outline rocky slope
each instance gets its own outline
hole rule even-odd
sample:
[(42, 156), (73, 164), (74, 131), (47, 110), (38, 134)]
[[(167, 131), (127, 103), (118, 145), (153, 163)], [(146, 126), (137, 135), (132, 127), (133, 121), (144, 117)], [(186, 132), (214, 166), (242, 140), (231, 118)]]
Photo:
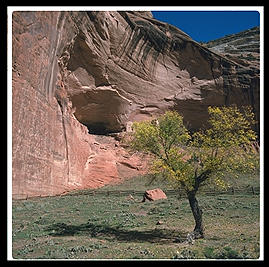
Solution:
[(192, 40), (187, 34), (168, 24), (155, 20), (149, 12), (91, 12), (13, 12), (12, 27), (12, 131), (13, 197), (59, 194), (77, 188), (97, 187), (130, 176), (145, 172), (147, 162), (139, 155), (129, 153), (112, 137), (102, 135), (126, 130), (133, 121), (151, 119), (169, 109), (176, 109), (183, 115), (187, 126), (191, 129), (197, 129), (206, 123), (208, 105), (251, 104), (259, 119), (259, 70), (246, 67), (213, 52)]
[(253, 28), (238, 33), (225, 36), (225, 37), (210, 41), (204, 44), (208, 48), (213, 51), (221, 54), (236, 62), (245, 66), (251, 66), (255, 68), (259, 69), (260, 51), (260, 27), (253, 27)]

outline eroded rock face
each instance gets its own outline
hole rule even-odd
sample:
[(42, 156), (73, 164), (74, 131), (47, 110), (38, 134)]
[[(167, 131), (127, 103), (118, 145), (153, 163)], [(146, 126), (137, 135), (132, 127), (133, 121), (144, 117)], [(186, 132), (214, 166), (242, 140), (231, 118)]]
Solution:
[(212, 52), (196, 43), (186, 34), (180, 30), (170, 25), (153, 19), (148, 12), (88, 12), (85, 16), (85, 22), (77, 35), (73, 40), (73, 46), (68, 48), (70, 56), (66, 67), (65, 82), (68, 87), (68, 94), (76, 110), (75, 115), (79, 121), (88, 126), (90, 132), (100, 131), (109, 132), (119, 131), (125, 128), (127, 121), (143, 120), (158, 115), (167, 109), (177, 109), (184, 117), (185, 121), (189, 128), (194, 129), (201, 128), (207, 119), (207, 106), (212, 105), (226, 105), (233, 104), (242, 105), (251, 104), (259, 118), (259, 70), (247, 68)]
[(187, 34), (172, 26), (153, 19), (150, 12), (12, 12), (12, 137), (13, 191), (14, 197), (59, 194), (75, 188), (97, 187), (113, 181), (118, 181), (124, 177), (145, 172), (145, 161), (138, 155), (129, 154), (111, 137), (107, 137), (105, 145), (98, 141), (101, 136), (91, 134), (102, 134), (123, 131), (130, 122), (153, 118), (168, 109), (177, 109), (184, 117), (187, 127), (195, 129), (201, 127), (207, 119), (207, 105), (221, 105), (235, 103), (239, 105), (252, 104), (259, 119), (259, 75), (257, 71), (246, 68), (210, 51), (192, 40)]
[(208, 42), (203, 44), (211, 50), (221, 54), (242, 65), (245, 66), (259, 69), (260, 61), (260, 27), (254, 27), (252, 28), (235, 34), (231, 34), (221, 38), (214, 40)]
[[(72, 15), (59, 12), (13, 12), (13, 20), (12, 99), (12, 186), (14, 198), (23, 198), (33, 196), (42, 196), (60, 194), (78, 188), (96, 188), (112, 182), (117, 182), (123, 178), (137, 175), (145, 172), (146, 168), (141, 156), (129, 154), (120, 146), (118, 141), (111, 137), (107, 137), (106, 144), (96, 141), (99, 137), (88, 133), (87, 127), (80, 123), (74, 115), (76, 103), (74, 94), (74, 106), (69, 98), (69, 85), (65, 80), (66, 71), (65, 67), (68, 57), (66, 53), (66, 47), (72, 45), (73, 40), (78, 33), (76, 23), (70, 19)], [(109, 93), (102, 98), (104, 102), (96, 102), (105, 106), (115, 102), (115, 106), (122, 103), (117, 103), (118, 93), (109, 87), (103, 86), (97, 91), (97, 99), (104, 91)], [(82, 18), (82, 24), (84, 16), (77, 14), (77, 18)], [(94, 97), (94, 92), (87, 94)]]

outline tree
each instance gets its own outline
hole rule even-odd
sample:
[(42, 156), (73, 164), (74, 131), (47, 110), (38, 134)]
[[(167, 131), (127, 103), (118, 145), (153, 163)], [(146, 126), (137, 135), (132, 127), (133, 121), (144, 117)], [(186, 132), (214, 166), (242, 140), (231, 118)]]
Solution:
[(228, 185), (225, 179), (231, 173), (235, 178), (239, 173), (254, 172), (259, 169), (259, 158), (252, 148), (251, 143), (256, 140), (256, 134), (250, 127), (255, 123), (254, 116), (250, 108), (246, 107), (241, 110), (234, 106), (232, 107), (208, 107), (210, 128), (198, 131), (191, 135), (185, 127), (183, 123), (183, 119), (176, 111), (168, 111), (156, 120), (152, 121), (136, 122), (133, 126), (134, 131), (131, 140), (131, 145), (134, 149), (151, 154), (154, 158), (151, 170), (154, 174), (161, 174), (170, 181), (174, 188), (182, 188), (186, 194), (195, 220), (195, 227), (192, 233), (194, 238), (204, 238), (204, 232), (202, 214), (202, 210), (199, 205), (197, 200), (196, 195), (200, 187), (205, 184), (214, 184), (222, 188), (227, 188)]

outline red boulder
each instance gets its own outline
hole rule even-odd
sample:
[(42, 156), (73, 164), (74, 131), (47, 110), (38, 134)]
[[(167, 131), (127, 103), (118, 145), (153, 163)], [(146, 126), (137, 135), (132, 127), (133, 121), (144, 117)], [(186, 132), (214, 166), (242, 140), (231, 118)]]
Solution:
[(167, 199), (167, 196), (166, 195), (161, 189), (157, 188), (158, 189), (154, 189), (145, 191), (142, 202), (145, 202), (146, 200), (153, 201), (161, 199)]

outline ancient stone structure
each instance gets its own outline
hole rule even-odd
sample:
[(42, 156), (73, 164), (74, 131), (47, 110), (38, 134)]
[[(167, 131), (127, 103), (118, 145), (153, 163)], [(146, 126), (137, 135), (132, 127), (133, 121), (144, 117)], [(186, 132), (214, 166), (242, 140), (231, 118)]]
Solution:
[(168, 24), (155, 20), (149, 12), (89, 12), (17, 12), (12, 12), (12, 170), (13, 196), (17, 197), (60, 194), (75, 188), (97, 187), (113, 181), (145, 171), (145, 162), (139, 155), (127, 153), (114, 138), (102, 135), (126, 130), (127, 122), (151, 119), (169, 109), (176, 109), (183, 115), (186, 125), (191, 129), (197, 129), (205, 124), (207, 117), (207, 109), (208, 105), (251, 104), (259, 119), (259, 71), (245, 67), (211, 51), (192, 40), (187, 34)]

